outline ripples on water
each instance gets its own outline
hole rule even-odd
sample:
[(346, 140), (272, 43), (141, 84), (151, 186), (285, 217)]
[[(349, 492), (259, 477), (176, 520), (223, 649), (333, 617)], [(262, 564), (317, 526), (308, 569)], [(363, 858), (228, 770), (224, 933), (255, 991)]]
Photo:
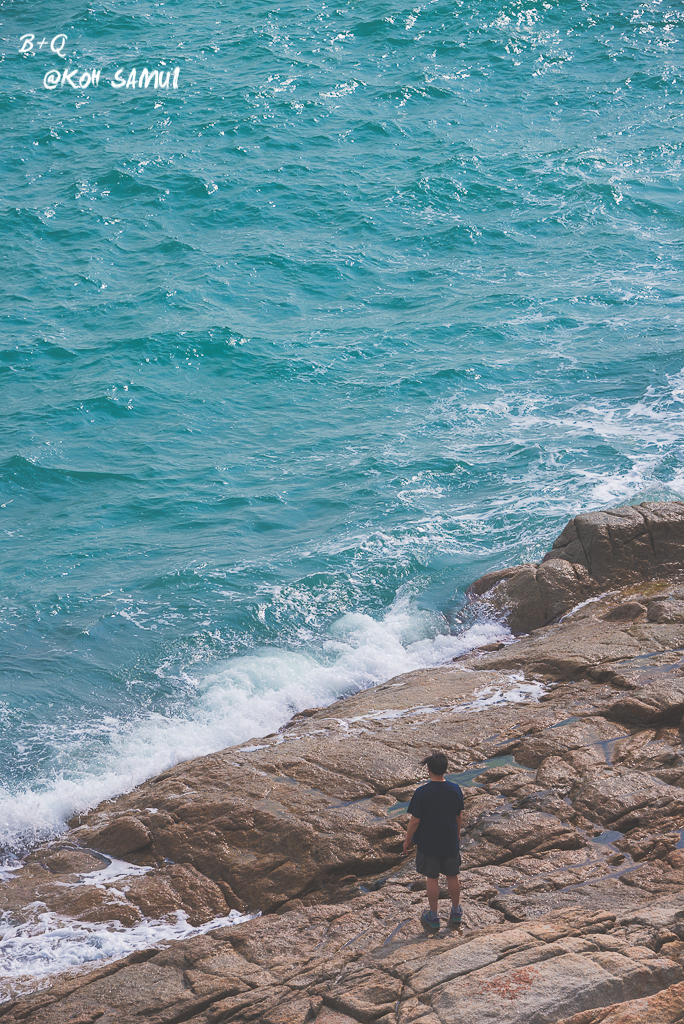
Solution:
[[(2, 839), (9, 844), (51, 832), (74, 810), (126, 788), (178, 759), (272, 730), (297, 709), (421, 664), (439, 664), (496, 629), (482, 625), (464, 636), (460, 610), (464, 587), (485, 570), (539, 556), (576, 511), (624, 502), (684, 496), (681, 235), (681, 8), (672, 3), (465, 1), (404, 7), (356, 4), (93, 3), (70, 8), (3, 3), (0, 233), (4, 251), (0, 492), (2, 551)], [(104, 69), (101, 87), (84, 92), (42, 90), (42, 75), (58, 58), (17, 54), (20, 34), (67, 32), (67, 63)], [(117, 67), (156, 66), (181, 67), (177, 93), (115, 91), (104, 83)]]

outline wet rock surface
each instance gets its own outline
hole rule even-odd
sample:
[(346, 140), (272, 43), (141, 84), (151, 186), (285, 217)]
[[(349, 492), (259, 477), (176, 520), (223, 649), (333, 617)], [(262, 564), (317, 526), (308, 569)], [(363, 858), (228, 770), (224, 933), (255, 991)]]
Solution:
[[(684, 627), (679, 606), (684, 602), (676, 537), (684, 544), (684, 505), (577, 516), (542, 566), (584, 556), (583, 570), (604, 588), (562, 619), (513, 642), (473, 652), (447, 667), (416, 671), (322, 709), (299, 714), (279, 733), (182, 764), (77, 819), (60, 841), (37, 848), (0, 888), (6, 922), (33, 925), (46, 912), (60, 919), (135, 925), (184, 913), (192, 925), (207, 924), (235, 909), (264, 915), (59, 978), (38, 993), (5, 998), (0, 1019), (40, 1024), (148, 1021), (152, 1024), (244, 1022), (271, 1024), (449, 1024), (457, 1021), (505, 1024), (621, 1024), (628, 1021), (674, 1024), (684, 1019)], [(401, 851), (407, 799), (424, 777), (418, 761), (434, 748), (444, 749), (466, 796), (462, 881), (464, 926), (426, 939), (417, 920), (425, 904), (424, 881)], [(623, 585), (606, 586), (616, 551), (632, 575)], [(445, 922), (450, 906), (445, 889), (440, 912)]]

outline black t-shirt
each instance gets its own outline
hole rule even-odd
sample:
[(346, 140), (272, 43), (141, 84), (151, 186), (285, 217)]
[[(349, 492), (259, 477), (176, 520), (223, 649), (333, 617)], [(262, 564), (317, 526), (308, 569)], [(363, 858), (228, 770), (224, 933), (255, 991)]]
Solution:
[(445, 780), (444, 782), (431, 781), (416, 790), (409, 804), (408, 813), (420, 819), (420, 823), (415, 834), (415, 840), (418, 850), (425, 855), (437, 857), (445, 857), (454, 856), (459, 850), (459, 843), (456, 819), (465, 806), (462, 791), (458, 785)]

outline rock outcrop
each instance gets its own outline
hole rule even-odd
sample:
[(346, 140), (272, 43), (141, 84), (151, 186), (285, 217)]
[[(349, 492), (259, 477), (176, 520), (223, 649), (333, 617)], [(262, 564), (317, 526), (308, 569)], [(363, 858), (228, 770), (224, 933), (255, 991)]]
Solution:
[[(526, 633), (555, 621), (575, 606), (603, 592), (634, 583), (663, 578), (673, 579), (684, 574), (682, 558), (682, 538), (684, 534), (684, 502), (650, 503), (582, 514), (571, 520), (540, 563), (529, 563), (486, 574), (470, 586), (472, 597), (483, 598), (498, 614), (504, 614), (514, 634)], [(649, 621), (684, 622), (684, 590), (647, 606)], [(614, 614), (635, 618), (647, 609), (631, 601), (628, 607), (619, 608)]]
[[(573, 566), (581, 546), (587, 575), (598, 588), (589, 602), (525, 637), (472, 652), (446, 667), (413, 672), (324, 708), (299, 714), (279, 733), (182, 764), (73, 821), (69, 833), (29, 854), (23, 868), (0, 886), (6, 919), (37, 927), (40, 915), (130, 926), (184, 912), (192, 924), (205, 925), (235, 909), (263, 913), (261, 918), (141, 951), (93, 970), (64, 975), (34, 995), (21, 994), (21, 982), (0, 1007), (2, 1023), (205, 1024), (260, 1022), (264, 1024), (553, 1024), (679, 1024), (684, 1018), (684, 634), (682, 571), (684, 567), (684, 504), (576, 517), (553, 548), (560, 554), (540, 565)], [(423, 779), (419, 760), (434, 747), (445, 751), (466, 795), (462, 874), (464, 927), (454, 935), (425, 938), (417, 920), (425, 903), (424, 882), (401, 850), (408, 796)], [(616, 579), (609, 580), (610, 552), (621, 552)], [(101, 870), (114, 858), (125, 858), (111, 877)]]

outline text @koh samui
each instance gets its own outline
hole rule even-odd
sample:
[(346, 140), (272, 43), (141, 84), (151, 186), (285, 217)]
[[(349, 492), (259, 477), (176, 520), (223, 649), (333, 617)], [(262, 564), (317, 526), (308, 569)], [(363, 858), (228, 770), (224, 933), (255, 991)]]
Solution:
[[(108, 83), (114, 89), (178, 89), (180, 67), (165, 71), (156, 69), (151, 71), (145, 67), (139, 70), (134, 68), (127, 72), (123, 68), (118, 68)], [(67, 87), (79, 90), (100, 86), (101, 69), (88, 69), (83, 71), (65, 68), (62, 72), (56, 69), (48, 71), (44, 76), (43, 85), (48, 90)], [(107, 84), (107, 80), (103, 80), (103, 84)]]
[[(133, 68), (128, 71), (118, 67), (112, 77), (103, 79), (103, 84), (108, 84), (115, 89), (143, 89), (178, 90), (180, 67), (166, 70), (142, 68)], [(54, 68), (49, 70), (44, 74), (43, 81), (44, 88), (51, 90), (67, 87), (77, 90), (83, 90), (100, 85), (102, 69), (90, 68), (66, 67), (61, 70)], [(19, 52), (24, 55), (39, 56), (43, 51), (50, 52), (63, 59), (67, 59), (66, 50), (67, 38), (66, 33), (61, 32), (50, 38), (46, 36), (39, 40), (40, 33), (27, 33), (21, 36)]]

